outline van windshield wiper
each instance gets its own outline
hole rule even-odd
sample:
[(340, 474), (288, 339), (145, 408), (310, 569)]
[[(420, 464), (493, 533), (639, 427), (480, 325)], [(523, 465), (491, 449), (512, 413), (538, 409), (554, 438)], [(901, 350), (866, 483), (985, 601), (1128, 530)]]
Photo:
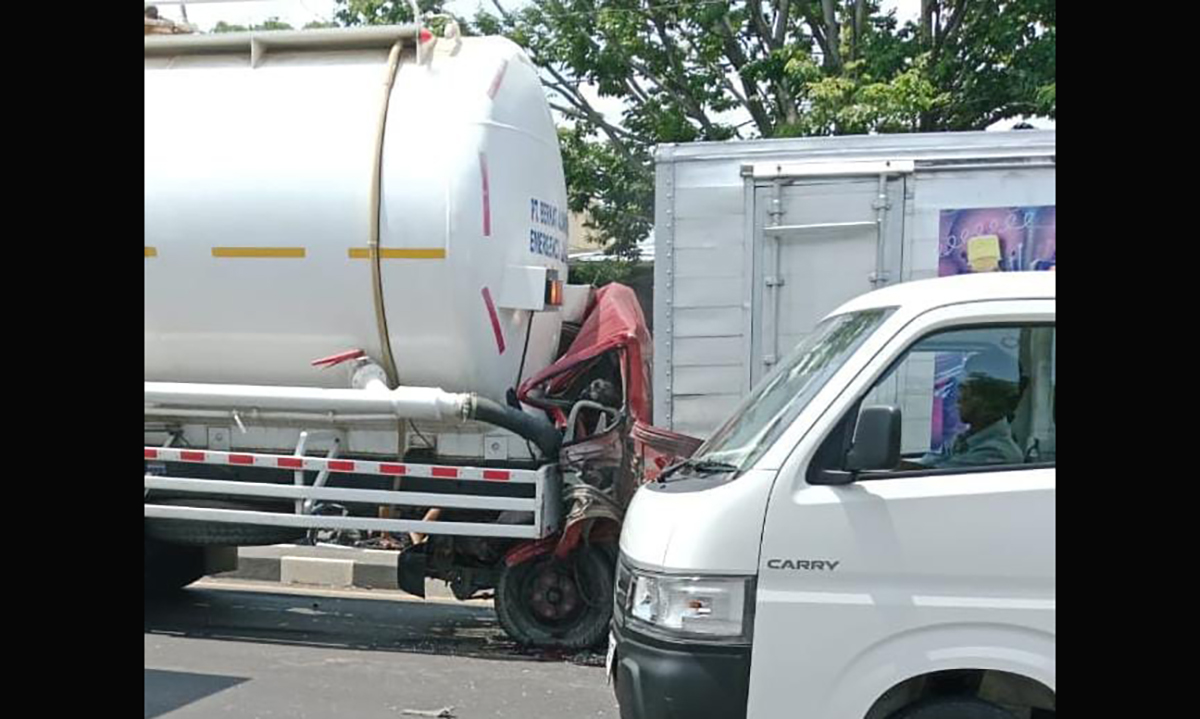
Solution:
[(690, 458), (677, 463), (665, 469), (658, 477), (658, 482), (665, 482), (668, 476), (685, 467), (689, 468), (701, 474), (725, 473), (737, 471), (739, 467), (731, 463), (713, 460)]

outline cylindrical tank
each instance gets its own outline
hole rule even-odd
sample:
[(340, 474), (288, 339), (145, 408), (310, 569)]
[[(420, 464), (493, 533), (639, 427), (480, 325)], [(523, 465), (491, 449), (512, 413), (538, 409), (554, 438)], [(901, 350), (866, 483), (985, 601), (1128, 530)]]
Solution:
[[(566, 195), (556, 131), (535, 69), (518, 46), (502, 38), (439, 38), (422, 40), (419, 63), (413, 28), (396, 27), (211, 36), (146, 37), (145, 90), (145, 380), (340, 387), (346, 375), (309, 366), (314, 359), (360, 348), (379, 360), (384, 355), (371, 276), (373, 262), (380, 262), (384, 314), (399, 384), (478, 392), (498, 400), (515, 384), (530, 325), (524, 377), (551, 363), (561, 327), (556, 310), (538, 305), (547, 268), (566, 281)], [(388, 101), (382, 152), (375, 149), (387, 81), (389, 50), (398, 39), (404, 43)], [(372, 172), (382, 162), (379, 208), (380, 259), (370, 257)]]

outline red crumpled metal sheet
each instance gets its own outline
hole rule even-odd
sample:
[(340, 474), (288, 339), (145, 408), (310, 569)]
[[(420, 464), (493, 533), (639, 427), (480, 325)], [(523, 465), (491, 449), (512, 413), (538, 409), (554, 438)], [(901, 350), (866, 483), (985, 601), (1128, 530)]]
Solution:
[(652, 411), (650, 364), (652, 353), (652, 339), (636, 295), (632, 289), (624, 285), (614, 283), (605, 286), (597, 291), (578, 334), (565, 355), (524, 382), (518, 390), (518, 398), (523, 402), (546, 409), (550, 408), (529, 397), (529, 392), (534, 388), (547, 383), (546, 392), (552, 394), (564, 388), (596, 358), (611, 350), (620, 350), (623, 354), (622, 377), (626, 390), (626, 403), (630, 414), (636, 421), (650, 424)]

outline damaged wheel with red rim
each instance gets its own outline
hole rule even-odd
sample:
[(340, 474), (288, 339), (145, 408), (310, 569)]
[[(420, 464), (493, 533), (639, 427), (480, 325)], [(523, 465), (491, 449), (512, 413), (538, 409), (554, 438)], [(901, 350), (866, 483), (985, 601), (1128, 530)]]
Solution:
[(595, 646), (606, 638), (611, 614), (613, 567), (607, 555), (598, 549), (582, 547), (562, 561), (548, 554), (507, 568), (502, 573), (496, 595), (495, 604), (500, 623), (507, 633), (520, 643), (534, 646), (579, 649)]

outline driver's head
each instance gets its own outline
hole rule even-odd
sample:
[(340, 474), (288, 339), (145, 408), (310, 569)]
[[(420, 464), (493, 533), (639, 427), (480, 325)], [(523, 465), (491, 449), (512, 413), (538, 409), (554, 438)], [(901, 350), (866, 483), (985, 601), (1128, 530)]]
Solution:
[(1019, 388), (1016, 383), (987, 374), (976, 372), (970, 374), (959, 384), (958, 405), (959, 413), (962, 420), (976, 429), (989, 425), (1009, 415), (1015, 408)]

